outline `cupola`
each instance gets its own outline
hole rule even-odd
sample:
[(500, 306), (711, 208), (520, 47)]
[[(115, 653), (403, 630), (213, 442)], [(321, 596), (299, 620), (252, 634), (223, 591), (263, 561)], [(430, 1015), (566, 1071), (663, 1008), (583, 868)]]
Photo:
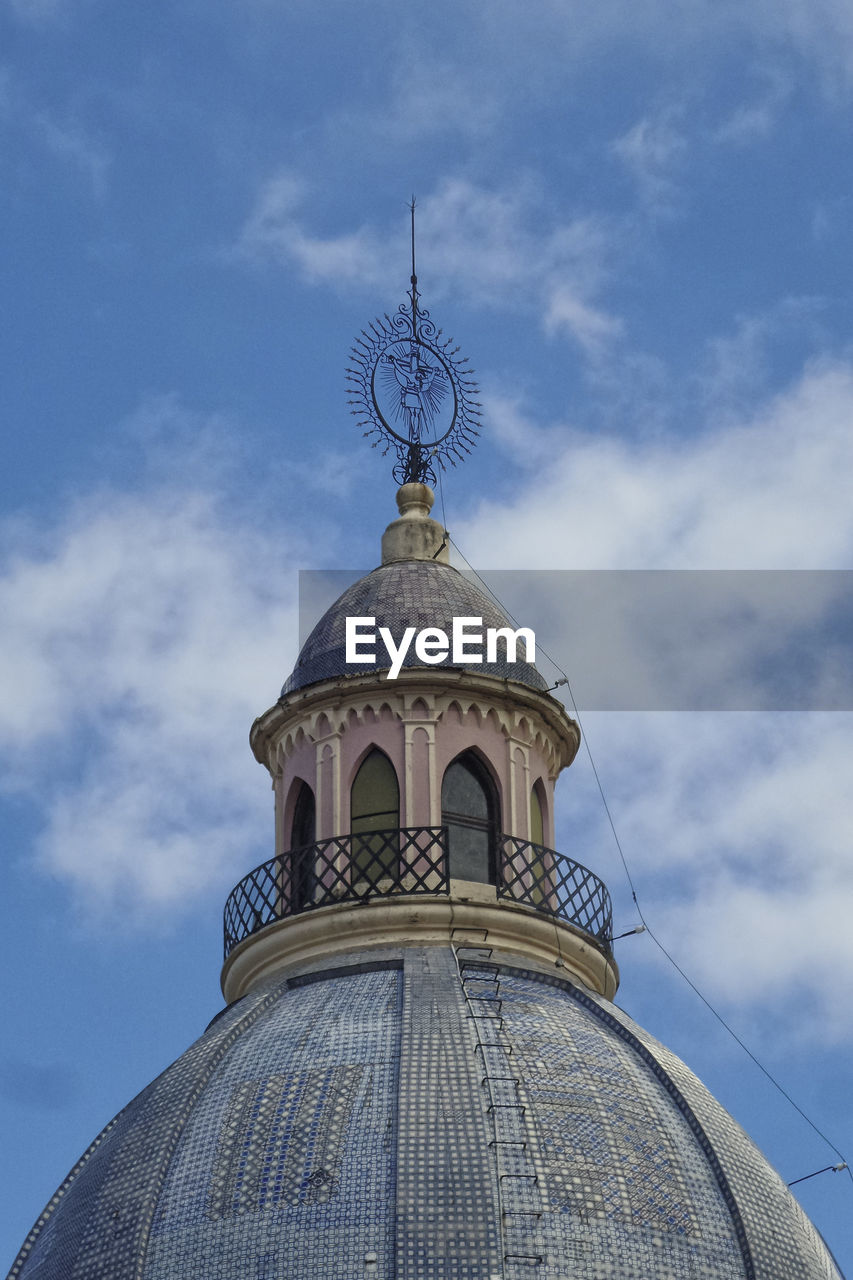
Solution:
[[(485, 930), (507, 950), (571, 972), (601, 994), (612, 996), (618, 981), (610, 946), (610, 902), (603, 883), (575, 857), (554, 850), (554, 783), (579, 749), (579, 728), (549, 691), (515, 626), (477, 583), (448, 563), (446, 530), (430, 516), (435, 496), (428, 484), (408, 482), (396, 494), (399, 514), (382, 535), (382, 565), (349, 587), (315, 625), (276, 704), (253, 724), (250, 741), (257, 759), (270, 771), (275, 799), (276, 854), (237, 885), (226, 906), (225, 996), (233, 1000), (273, 972), (353, 948), (450, 939), (453, 929)], [(411, 632), (448, 637), (446, 655), (410, 644), (396, 674), (381, 642), (370, 665), (347, 660), (347, 624), (354, 619), (375, 638), (385, 629), (398, 645)], [(449, 643), (460, 621), (466, 629), (460, 658)], [(472, 637), (492, 633), (495, 643), (478, 654)]]

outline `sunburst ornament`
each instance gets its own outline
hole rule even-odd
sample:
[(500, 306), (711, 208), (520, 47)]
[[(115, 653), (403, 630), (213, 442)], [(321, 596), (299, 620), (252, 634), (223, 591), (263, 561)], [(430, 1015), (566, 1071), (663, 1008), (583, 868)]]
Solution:
[(393, 448), (397, 461), (392, 472), (397, 483), (418, 482), (436, 484), (436, 469), (462, 461), (478, 438), (482, 407), (467, 357), (458, 358), (459, 348), (436, 327), (427, 310), (420, 308), (415, 267), (414, 198), (410, 206), (412, 235), (412, 269), (409, 301), (401, 304), (393, 316), (386, 315), (361, 332), (352, 349), (353, 367), (347, 367), (348, 401), (365, 437), (372, 438), (373, 447), (381, 447), (384, 456)]

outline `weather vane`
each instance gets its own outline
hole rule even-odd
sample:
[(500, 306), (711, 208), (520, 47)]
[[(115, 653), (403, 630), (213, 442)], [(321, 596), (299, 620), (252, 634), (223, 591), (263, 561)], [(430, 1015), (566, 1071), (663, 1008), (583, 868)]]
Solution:
[(479, 433), (481, 404), (475, 398), (479, 393), (466, 357), (457, 360), (459, 349), (437, 329), (427, 310), (420, 307), (415, 266), (415, 198), (410, 203), (412, 267), (409, 301), (401, 304), (393, 316), (386, 315), (361, 332), (351, 351), (354, 367), (347, 368), (348, 401), (366, 437), (373, 437), (373, 448), (384, 445), (383, 456), (393, 448), (398, 458), (392, 474), (399, 485), (412, 481), (436, 484), (436, 467), (454, 466), (471, 450)]

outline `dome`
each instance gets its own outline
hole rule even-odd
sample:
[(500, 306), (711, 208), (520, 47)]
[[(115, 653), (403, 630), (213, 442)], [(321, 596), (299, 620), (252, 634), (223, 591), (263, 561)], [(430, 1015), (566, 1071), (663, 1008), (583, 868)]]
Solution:
[[(687, 1068), (611, 1003), (541, 967), (497, 954), (486, 964), (473, 950), (412, 946), (350, 953), (329, 967), (270, 977), (219, 1015), (200, 1039), (118, 1115), (86, 1152), (40, 1218), (9, 1274), (15, 1280), (73, 1276), (78, 1280), (391, 1280), (483, 1280), (520, 1275), (620, 1280), (744, 1280), (828, 1280), (839, 1275), (820, 1237), (755, 1146)], [(471, 1016), (479, 989), (483, 1016)]]
[[(346, 663), (345, 622), (347, 617), (375, 617), (377, 628), (387, 627), (398, 644), (406, 628), (438, 628), (451, 635), (453, 617), (481, 617), (483, 628), (517, 628), (475, 582), (449, 565), (433, 560), (415, 559), (384, 564), (349, 587), (321, 618), (301, 650), (293, 672), (283, 687), (282, 696), (322, 680), (351, 675), (373, 674), (391, 666), (381, 642), (376, 643), (376, 666)], [(541, 692), (548, 686), (534, 665), (525, 661), (507, 662), (502, 641), (498, 646), (498, 662), (465, 663), (461, 669), (516, 681)], [(437, 668), (420, 662), (411, 645), (402, 666), (433, 670)], [(448, 660), (444, 666), (457, 665)]]

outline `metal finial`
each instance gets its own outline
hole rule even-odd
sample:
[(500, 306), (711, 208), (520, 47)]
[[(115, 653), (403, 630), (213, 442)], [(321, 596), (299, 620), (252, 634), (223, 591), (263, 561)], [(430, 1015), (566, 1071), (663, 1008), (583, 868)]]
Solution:
[(437, 330), (427, 311), (419, 308), (415, 253), (415, 196), (409, 204), (411, 223), (411, 285), (408, 304), (402, 303), (395, 314), (371, 323), (352, 348), (353, 367), (347, 369), (349, 403), (366, 436), (373, 437), (373, 446), (384, 443), (383, 454), (393, 447), (397, 460), (392, 473), (399, 484), (410, 482), (436, 483), (435, 466), (456, 465), (472, 448), (479, 434), (481, 405), (475, 398), (479, 392), (466, 359), (457, 359), (459, 348)]
[(418, 297), (415, 255), (415, 214), (416, 202), (414, 194), (409, 205), (411, 218), (411, 291), (412, 329), (413, 335), (417, 340), (417, 301)]

